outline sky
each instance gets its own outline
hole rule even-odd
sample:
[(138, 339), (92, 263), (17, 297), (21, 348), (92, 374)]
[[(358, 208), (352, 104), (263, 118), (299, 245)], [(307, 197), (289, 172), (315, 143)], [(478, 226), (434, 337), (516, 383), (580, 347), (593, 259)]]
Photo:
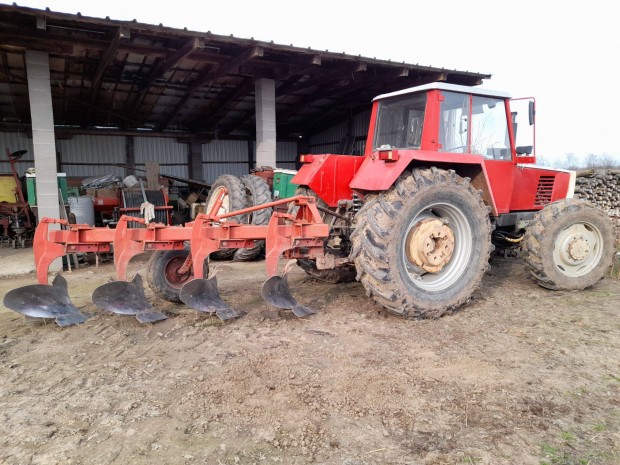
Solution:
[(193, 30), (300, 46), (409, 63), (492, 74), (482, 87), (509, 92), (514, 97), (536, 97), (536, 152), (547, 160), (559, 161), (571, 153), (583, 158), (590, 153), (615, 156), (620, 161), (620, 138), (616, 133), (620, 128), (620, 87), (616, 78), (620, 69), (620, 32), (613, 2), (600, 0), (580, 1), (520, 0), (516, 1), (488, 0), (406, 0), (357, 1), (343, 0), (286, 1), (278, 0), (174, 0), (77, 1), (69, 0), (20, 0), (18, 5), (97, 17), (143, 22)]

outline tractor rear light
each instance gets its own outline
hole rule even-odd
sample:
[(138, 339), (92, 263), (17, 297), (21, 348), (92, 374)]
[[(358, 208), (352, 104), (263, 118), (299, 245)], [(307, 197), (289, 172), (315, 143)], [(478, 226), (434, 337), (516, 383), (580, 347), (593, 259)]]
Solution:
[(303, 163), (309, 163), (313, 162), (314, 158), (314, 156), (312, 155), (301, 155), (300, 158), (300, 162)]
[(379, 154), (379, 158), (380, 160), (389, 161), (395, 161), (399, 160), (399, 156), (398, 152), (390, 150), (388, 151), (380, 151)]

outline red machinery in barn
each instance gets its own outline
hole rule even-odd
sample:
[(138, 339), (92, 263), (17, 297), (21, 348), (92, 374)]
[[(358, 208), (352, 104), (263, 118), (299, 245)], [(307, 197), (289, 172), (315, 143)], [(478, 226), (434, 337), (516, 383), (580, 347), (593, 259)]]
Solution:
[(22, 150), (11, 152), (7, 147), (6, 151), (7, 159), (11, 166), (11, 170), (15, 185), (14, 191), (15, 195), (14, 201), (8, 202), (0, 202), (0, 237), (12, 244), (14, 249), (18, 246), (25, 247), (27, 239), (31, 237), (34, 227), (34, 220), (29, 206), (24, 197), (19, 177), (14, 164), (28, 151)]

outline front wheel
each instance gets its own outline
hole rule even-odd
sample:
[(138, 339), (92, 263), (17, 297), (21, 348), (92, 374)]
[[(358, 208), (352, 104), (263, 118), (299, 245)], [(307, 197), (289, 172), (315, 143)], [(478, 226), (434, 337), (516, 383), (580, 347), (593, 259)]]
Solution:
[(578, 290), (590, 287), (602, 279), (612, 263), (615, 250), (613, 227), (609, 218), (604, 212), (588, 202), (576, 199), (564, 199), (547, 205), (535, 215), (526, 232), (524, 240), (525, 260), (530, 273), (540, 286), (554, 290)]
[(453, 172), (431, 168), (404, 172), (389, 191), (367, 195), (363, 207), (356, 216), (357, 226), (352, 236), (352, 255), (357, 271), (357, 278), (364, 286), (369, 296), (393, 313), (416, 318), (436, 318), (453, 311), (467, 302), (478, 287), (487, 268), (491, 249), (491, 225), (488, 213), (490, 209), (483, 203), (480, 193), (471, 186), (468, 179), (459, 177)]

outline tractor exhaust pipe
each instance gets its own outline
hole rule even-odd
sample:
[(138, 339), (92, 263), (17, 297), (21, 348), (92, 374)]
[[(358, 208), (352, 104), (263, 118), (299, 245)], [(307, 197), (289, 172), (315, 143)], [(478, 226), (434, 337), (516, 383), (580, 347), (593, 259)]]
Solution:
[(5, 295), (3, 302), (4, 306), (12, 310), (27, 316), (38, 318), (45, 318), (54, 319), (57, 325), (63, 327), (83, 323), (90, 317), (83, 314), (78, 308), (74, 306), (69, 297), (67, 281), (59, 272), (51, 285), (45, 284), (37, 284), (24, 286), (10, 291)]
[(121, 315), (133, 315), (142, 323), (151, 323), (167, 319), (166, 315), (154, 309), (145, 296), (142, 278), (137, 273), (131, 282), (123, 281), (116, 281), (105, 284), (95, 289), (92, 298), (94, 304), (103, 309), (110, 312)]

